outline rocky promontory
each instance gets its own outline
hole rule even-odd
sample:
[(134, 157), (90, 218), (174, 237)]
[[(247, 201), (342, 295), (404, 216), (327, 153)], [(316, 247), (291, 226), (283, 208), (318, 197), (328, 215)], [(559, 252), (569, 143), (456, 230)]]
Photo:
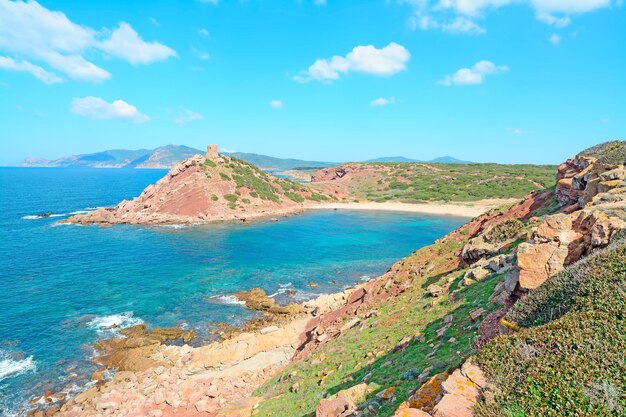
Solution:
[(292, 213), (303, 209), (307, 202), (326, 200), (325, 196), (293, 181), (274, 177), (243, 161), (229, 156), (219, 154), (216, 145), (209, 145), (207, 155), (196, 155), (177, 164), (157, 183), (149, 186), (137, 197), (129, 201), (123, 201), (113, 208), (104, 208), (85, 214), (75, 215), (61, 222), (67, 223), (86, 224), (178, 224), (233, 220), (243, 220), (266, 216), (273, 216)]

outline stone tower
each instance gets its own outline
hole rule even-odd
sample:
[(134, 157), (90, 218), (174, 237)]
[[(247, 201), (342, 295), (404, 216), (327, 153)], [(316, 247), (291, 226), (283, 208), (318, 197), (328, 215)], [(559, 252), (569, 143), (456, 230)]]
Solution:
[(211, 144), (207, 146), (207, 149), (206, 158), (212, 160), (216, 160), (218, 157), (218, 146), (215, 144)]

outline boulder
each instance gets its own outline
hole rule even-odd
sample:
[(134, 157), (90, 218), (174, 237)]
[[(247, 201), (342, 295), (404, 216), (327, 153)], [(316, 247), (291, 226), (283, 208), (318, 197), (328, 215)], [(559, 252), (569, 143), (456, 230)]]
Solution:
[(474, 405), (476, 404), (482, 388), (486, 386), (487, 382), (481, 369), (472, 363), (471, 357), (463, 364), (461, 368), (454, 371), (442, 384), (443, 389), (445, 393), (441, 399), (433, 409), (433, 416), (438, 417), (472, 417)]
[(412, 408), (399, 408), (393, 416), (394, 417), (431, 417), (430, 414), (429, 414), (424, 411), (418, 409)]
[(443, 287), (433, 284), (432, 284), (427, 287), (427, 291), (429, 292), (432, 297), (438, 297), (442, 295), (445, 291)]
[(358, 404), (364, 401), (368, 392), (368, 384), (362, 383), (341, 391), (319, 402), (316, 408), (316, 417), (347, 417), (352, 415), (357, 409)]

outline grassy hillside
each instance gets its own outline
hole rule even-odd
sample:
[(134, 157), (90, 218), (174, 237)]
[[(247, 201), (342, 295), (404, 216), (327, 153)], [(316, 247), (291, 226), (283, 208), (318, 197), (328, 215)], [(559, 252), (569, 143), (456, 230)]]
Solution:
[(354, 198), (366, 199), (372, 201), (398, 201), (409, 202), (432, 201), (471, 201), (494, 198), (520, 198), (531, 191), (552, 186), (555, 180), (555, 166), (531, 165), (467, 164), (376, 163), (355, 163), (346, 165), (349, 171), (347, 175), (331, 182), (335, 186)]
[[(407, 282), (405, 293), (382, 302), (374, 309), (374, 315), (326, 344), (302, 361), (293, 364), (255, 392), (267, 399), (260, 404), (258, 416), (291, 416), (295, 417), (314, 416), (317, 403), (326, 396), (365, 381), (375, 388), (366, 403), (361, 406), (365, 416), (390, 416), (402, 401), (421, 385), (419, 375), (425, 371), (430, 376), (451, 370), (460, 365), (471, 352), (479, 324), (470, 318), (470, 312), (483, 308), (485, 314), (497, 307), (488, 301), (496, 284), (503, 279), (498, 274), (467, 287), (458, 286), (465, 270), (458, 268), (456, 257), (467, 240), (467, 233), (462, 231), (445, 238), (430, 246), (419, 250), (398, 264), (391, 280), (395, 282)], [(426, 289), (431, 284), (446, 285), (450, 282), (450, 291), (434, 299)], [(375, 394), (389, 388), (394, 392), (393, 397), (387, 400), (377, 399)], [(415, 271), (430, 271), (421, 275)]]
[(519, 301), (505, 318), (523, 327), (520, 332), (512, 336), (497, 338), (484, 348), (478, 356), (479, 363), (496, 386), (493, 401), (483, 401), (477, 413), (479, 417), (516, 416), (626, 416), (626, 360), (624, 353), (626, 342), (626, 240), (622, 237), (606, 249), (568, 268)]
[(221, 196), (214, 194), (213, 200), (218, 201), (221, 197), (228, 202), (228, 207), (232, 209), (243, 208), (259, 200), (268, 202), (281, 203), (287, 200), (300, 204), (306, 200), (317, 201), (326, 201), (327, 197), (308, 188), (307, 186), (285, 178), (277, 178), (266, 173), (254, 165), (234, 157), (224, 156), (224, 162), (218, 164), (210, 159), (206, 160), (202, 166), (208, 178), (235, 183), (235, 191)]

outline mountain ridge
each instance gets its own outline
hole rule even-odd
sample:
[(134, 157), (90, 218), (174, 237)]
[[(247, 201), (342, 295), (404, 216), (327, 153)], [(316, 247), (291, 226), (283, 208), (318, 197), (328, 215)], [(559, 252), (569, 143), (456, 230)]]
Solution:
[[(51, 160), (37, 157), (25, 157), (18, 166), (23, 167), (52, 167), (65, 168), (74, 167), (97, 168), (134, 168), (169, 169), (181, 161), (205, 152), (201, 150), (183, 145), (170, 144), (152, 149), (139, 149), (135, 150), (121, 149), (113, 149), (93, 153), (72, 155)], [(313, 161), (291, 158), (281, 158), (249, 152), (222, 152), (222, 153), (253, 164), (261, 169), (281, 171), (295, 169), (303, 169), (326, 168), (342, 164), (344, 162)], [(365, 163), (389, 163), (414, 162), (458, 164), (466, 164), (471, 162), (457, 159), (449, 156), (445, 156), (426, 161), (397, 156), (383, 157), (366, 160)]]

